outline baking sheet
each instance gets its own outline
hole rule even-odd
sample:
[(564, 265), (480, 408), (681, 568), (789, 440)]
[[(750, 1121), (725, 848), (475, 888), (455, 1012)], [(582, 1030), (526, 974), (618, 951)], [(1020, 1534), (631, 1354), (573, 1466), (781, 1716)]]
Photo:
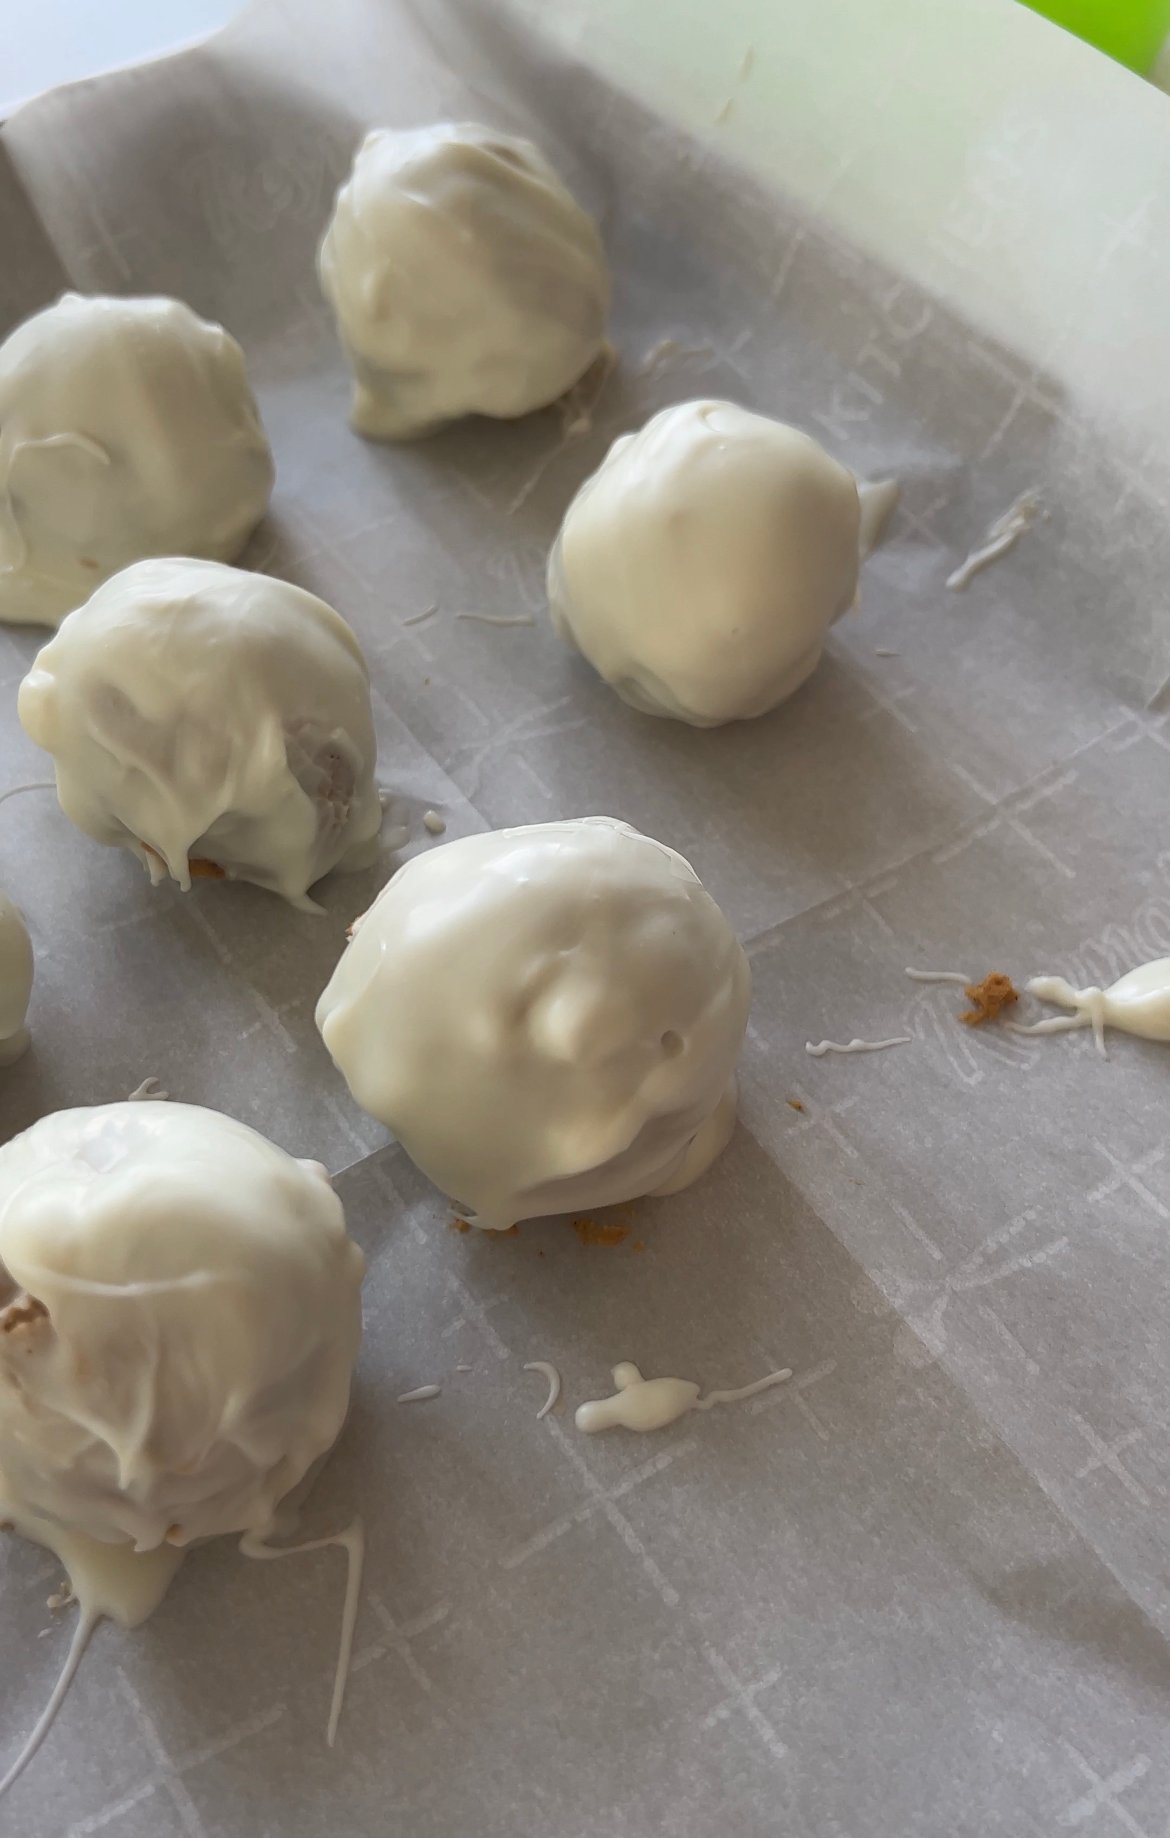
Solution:
[[(1160, 471), (1079, 417), (1064, 387), (771, 192), (761, 190), (590, 72), (511, 27), (504, 13), (348, 1), (329, 16), (293, 1), (261, 7), (211, 47), (45, 98), (9, 123), (0, 146), (1, 306), (13, 323), (59, 287), (178, 293), (242, 338), (278, 463), (276, 498), (251, 560), (325, 595), (353, 622), (373, 668), (382, 771), (414, 849), (435, 847), (420, 813), (439, 808), (449, 833), (605, 810), (687, 853), (748, 944), (756, 985), (737, 1136), (711, 1176), (686, 1195), (625, 1209), (623, 1244), (588, 1247), (562, 1222), (503, 1238), (456, 1235), (444, 1202), (349, 1099), (314, 1034), (311, 1011), (353, 917), (393, 865), (325, 883), (320, 921), (246, 887), (149, 890), (132, 860), (79, 838), (42, 791), (0, 811), (0, 878), (28, 914), (38, 955), (33, 1055), (0, 1081), (0, 1135), (57, 1106), (121, 1097), (148, 1075), (330, 1164), (371, 1267), (353, 1418), (309, 1510), (314, 1529), (364, 1513), (370, 1549), (356, 1666), (336, 1752), (322, 1741), (342, 1585), (336, 1553), (255, 1572), (224, 1543), (194, 1554), (158, 1616), (134, 1636), (103, 1628), (48, 1748), (0, 1809), (0, 1831), (152, 1838), (360, 1838), (376, 1833), (841, 1837), (1170, 1829), (1167, 1375), (1170, 1176), (1164, 1141), (1166, 1050), (1115, 1037), (1107, 1065), (1084, 1036), (1032, 1042), (959, 1028), (954, 991), (907, 983), (906, 963), (1102, 980), (1170, 949), (1167, 530)], [(903, 506), (812, 683), (764, 721), (702, 734), (627, 710), (553, 639), (543, 608), (543, 561), (564, 504), (616, 434), (689, 395), (726, 394), (804, 425), (861, 474), (898, 474)], [(557, 418), (463, 427), (406, 449), (367, 447), (345, 428), (346, 378), (312, 274), (313, 247), (363, 127), (480, 116), (538, 138), (601, 221), (616, 276), (615, 335), (623, 358), (586, 439), (560, 450)], [(581, 1439), (568, 1413), (622, 1360), (720, 1386), (791, 1364), (792, 1385), (650, 1438)], [(12, 1753), (51, 1688), (68, 1630), (44, 1605), (57, 1573), (42, 1553), (8, 1540), (0, 1551), (0, 1730)], [(46, 776), (12, 706), (39, 635), (0, 627), (0, 785)], [(1021, 490), (1039, 492), (1049, 515), (959, 596), (944, 578)], [(804, 1040), (910, 1033), (913, 1045), (870, 1058), (808, 1060)], [(568, 1408), (537, 1424), (536, 1357), (560, 1366)], [(434, 1402), (399, 1408), (401, 1391), (440, 1382)], [(532, 617), (501, 628), (459, 614)]]

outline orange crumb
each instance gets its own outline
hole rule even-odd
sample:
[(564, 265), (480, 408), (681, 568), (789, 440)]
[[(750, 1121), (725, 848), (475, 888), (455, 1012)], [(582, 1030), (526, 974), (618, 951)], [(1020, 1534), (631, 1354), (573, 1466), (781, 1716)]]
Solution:
[(453, 1217), (448, 1223), (450, 1228), (462, 1234), (470, 1233), (471, 1227), (469, 1220), (458, 1217)]
[(643, 1252), (647, 1249), (645, 1242), (640, 1240), (635, 1240), (630, 1249), (635, 1252)]
[(579, 1217), (572, 1220), (572, 1227), (583, 1245), (612, 1247), (622, 1243), (629, 1234), (630, 1226), (614, 1223), (599, 1223), (588, 1217)]
[(804, 1112), (805, 1106), (802, 1101), (798, 1100), (788, 1099), (786, 1101), (789, 1107), (798, 1112)]
[(24, 1325), (28, 1325), (48, 1316), (48, 1309), (38, 1298), (28, 1297), (24, 1302), (12, 1304), (0, 1318), (0, 1331), (7, 1334)]
[(1010, 978), (1002, 973), (990, 973), (979, 983), (966, 986), (964, 994), (974, 1006), (962, 1014), (961, 1021), (970, 1026), (976, 1026), (998, 1017), (1002, 1011), (1018, 1002), (1019, 996)]

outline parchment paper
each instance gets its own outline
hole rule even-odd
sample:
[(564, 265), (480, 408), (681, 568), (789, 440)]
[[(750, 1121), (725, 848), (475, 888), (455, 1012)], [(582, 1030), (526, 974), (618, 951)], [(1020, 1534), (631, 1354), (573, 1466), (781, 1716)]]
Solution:
[[(45, 98), (9, 123), (0, 150), (0, 303), (9, 324), (72, 286), (176, 293), (241, 337), (279, 464), (275, 504), (250, 559), (325, 595), (353, 622), (374, 670), (382, 769), (415, 849), (443, 846), (420, 823), (433, 805), (454, 834), (598, 810), (624, 817), (688, 854), (748, 944), (756, 981), (738, 1134), (712, 1174), (688, 1194), (623, 1210), (624, 1243), (589, 1248), (561, 1221), (502, 1238), (455, 1235), (448, 1206), (349, 1099), (312, 1029), (312, 1009), (354, 915), (393, 866), (324, 884), (322, 921), (242, 886), (150, 891), (132, 859), (80, 838), (41, 791), (0, 810), (0, 877), (28, 915), (38, 955), (31, 1057), (0, 1079), (0, 1135), (58, 1106), (118, 1098), (152, 1074), (177, 1098), (221, 1107), (332, 1168), (371, 1268), (353, 1419), (310, 1505), (312, 1530), (366, 1516), (370, 1550), (355, 1670), (336, 1752), (322, 1739), (343, 1582), (336, 1553), (257, 1571), (224, 1542), (192, 1556), (159, 1615), (134, 1636), (103, 1628), (49, 1746), (0, 1810), (0, 1831), (149, 1838), (353, 1838), (475, 1833), (495, 1838), (885, 1838), (1170, 1831), (1167, 1324), (1170, 1216), (1166, 1049), (1114, 1037), (1106, 1064), (1085, 1036), (1030, 1042), (957, 1024), (958, 991), (909, 984), (907, 963), (1102, 980), (1170, 949), (1165, 454), (1125, 452), (1125, 404), (1108, 435), (1068, 409), (1065, 387), (786, 204), (783, 172), (765, 193), (591, 74), (509, 27), (506, 14), (348, 1), (265, 6), (211, 47)], [(815, 679), (771, 718), (705, 734), (630, 712), (552, 637), (543, 605), (543, 560), (565, 503), (616, 433), (693, 394), (726, 394), (806, 426), (860, 474), (899, 476), (903, 505)], [(471, 115), (534, 134), (601, 220), (615, 273), (620, 364), (586, 438), (560, 451), (557, 417), (467, 426), (408, 448), (366, 446), (345, 427), (347, 380), (313, 276), (312, 252), (363, 127)], [(580, 1438), (569, 1413), (619, 1361), (727, 1387), (791, 1364), (791, 1386), (648, 1438)], [(10, 1540), (0, 1554), (2, 1758), (14, 1751), (51, 1688), (69, 1631), (45, 1606), (56, 1567)], [(14, 694), (39, 635), (0, 627), (0, 785), (47, 776), (15, 721)], [(942, 583), (1022, 489), (1040, 493), (1049, 515), (960, 596)], [(869, 1058), (808, 1060), (804, 1040), (909, 1033), (912, 1045)], [(538, 1357), (559, 1365), (567, 1408), (538, 1424)], [(400, 1408), (399, 1393), (430, 1381), (440, 1398)], [(531, 625), (487, 626), (462, 614), (531, 615)], [(915, 133), (912, 98), (887, 132)]]

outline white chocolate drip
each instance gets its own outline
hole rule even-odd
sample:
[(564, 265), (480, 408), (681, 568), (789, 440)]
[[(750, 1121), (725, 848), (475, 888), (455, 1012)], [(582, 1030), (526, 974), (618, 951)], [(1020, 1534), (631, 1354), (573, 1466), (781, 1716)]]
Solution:
[(186, 1553), (167, 1544), (150, 1551), (136, 1552), (131, 1546), (103, 1543), (36, 1515), (16, 1511), (3, 1496), (3, 1475), (0, 1471), (0, 1514), (13, 1525), (14, 1530), (53, 1552), (66, 1571), (72, 1596), (78, 1602), (78, 1618), (63, 1665), (49, 1700), (13, 1763), (0, 1781), (0, 1798), (16, 1782), (42, 1746), (61, 1708), (94, 1631), (104, 1617), (130, 1629), (139, 1625), (159, 1606)]
[(423, 823), (425, 828), (431, 835), (439, 836), (445, 833), (447, 825), (445, 820), (435, 809), (428, 809), (423, 816)]
[(1039, 998), (1075, 1011), (1066, 1017), (1052, 1017), (1030, 1024), (1008, 1023), (1014, 1033), (1029, 1035), (1055, 1034), (1092, 1027), (1098, 1051), (1106, 1057), (1105, 1030), (1108, 1025), (1134, 1036), (1157, 1042), (1170, 1042), (1170, 958), (1162, 958), (1134, 968), (1104, 990), (1097, 986), (1076, 989), (1063, 977), (1042, 976), (1029, 979), (1025, 989)]
[(693, 1410), (704, 1410), (750, 1398), (790, 1378), (792, 1369), (778, 1370), (746, 1386), (734, 1389), (714, 1391), (701, 1398), (697, 1382), (667, 1377), (646, 1380), (633, 1362), (621, 1362), (613, 1368), (614, 1396), (581, 1404), (575, 1412), (576, 1428), (589, 1435), (617, 1426), (642, 1434), (666, 1427)]
[(818, 1043), (806, 1042), (806, 1053), (814, 1057), (822, 1057), (829, 1053), (840, 1054), (871, 1053), (904, 1044), (912, 1044), (912, 1037), (905, 1036), (873, 1041), (868, 1041), (855, 1038), (846, 1043), (841, 1043), (825, 1040)]
[[(70, 1530), (31, 1520), (15, 1522), (15, 1528), (51, 1549), (68, 1571), (70, 1592), (59, 1605), (75, 1599), (79, 1607), (78, 1621), (60, 1674), (49, 1700), (13, 1763), (0, 1781), (0, 1798), (15, 1783), (43, 1744), (64, 1701), (98, 1622), (107, 1617), (130, 1629), (139, 1625), (159, 1606), (186, 1553), (167, 1544), (146, 1552), (100, 1543)], [(255, 1559), (279, 1559), (333, 1546), (346, 1550), (347, 1582), (327, 1732), (328, 1747), (334, 1744), (350, 1669), (364, 1558), (364, 1530), (359, 1519), (341, 1532), (286, 1547), (270, 1547), (257, 1534), (245, 1534), (238, 1543), (242, 1555)]]
[(977, 574), (1013, 547), (1020, 536), (1030, 528), (1042, 514), (1041, 502), (1034, 491), (1026, 491), (992, 523), (985, 539), (946, 580), (946, 586), (953, 591), (962, 591)]
[(533, 1361), (525, 1364), (522, 1370), (535, 1372), (544, 1376), (548, 1385), (548, 1391), (545, 1401), (537, 1413), (537, 1420), (543, 1420), (551, 1411), (559, 1400), (562, 1386), (560, 1374), (557, 1368), (548, 1361)]
[(272, 1547), (256, 1534), (244, 1534), (238, 1547), (244, 1556), (254, 1559), (273, 1560), (306, 1554), (328, 1548), (341, 1548), (346, 1552), (347, 1576), (337, 1659), (327, 1729), (327, 1746), (334, 1747), (350, 1670), (364, 1564), (365, 1536), (362, 1521), (358, 1518), (342, 1531), (288, 1546)]
[(882, 541), (890, 519), (900, 500), (900, 485), (896, 479), (869, 481), (859, 480), (857, 485), (860, 508), (859, 553), (864, 561)]
[(709, 359), (716, 357), (715, 347), (705, 342), (693, 345), (684, 345), (677, 339), (671, 336), (663, 336), (647, 349), (635, 368), (635, 375), (649, 378), (670, 365), (694, 358)]
[(954, 984), (966, 987), (971, 983), (971, 979), (966, 973), (954, 971), (926, 970), (907, 968), (905, 973), (908, 978), (926, 984)]
[(458, 612), (455, 616), (457, 620), (480, 623), (488, 626), (503, 627), (532, 626), (535, 622), (531, 616), (526, 614), (506, 615), (493, 615), (470, 610)]
[(16, 786), (0, 794), (0, 805), (15, 797), (24, 793), (43, 790), (56, 792), (56, 781), (42, 781)]
[(99, 1611), (81, 1606), (67, 1653), (53, 1690), (41, 1714), (16, 1758), (0, 1780), (0, 1799), (4, 1796), (24, 1772), (47, 1738), (76, 1675), (80, 1663), (101, 1617)]
[(396, 1403), (407, 1404), (430, 1400), (441, 1395), (441, 1385), (431, 1383), (422, 1385), (399, 1395)]

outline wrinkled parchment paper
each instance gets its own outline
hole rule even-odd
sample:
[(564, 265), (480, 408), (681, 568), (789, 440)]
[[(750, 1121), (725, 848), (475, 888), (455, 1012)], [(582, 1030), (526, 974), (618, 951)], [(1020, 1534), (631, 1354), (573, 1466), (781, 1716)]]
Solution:
[[(685, 1195), (623, 1209), (624, 1242), (589, 1247), (563, 1222), (481, 1237), (449, 1231), (450, 1209), (349, 1099), (314, 1033), (311, 1012), (353, 917), (395, 863), (325, 883), (319, 921), (244, 886), (151, 891), (133, 860), (76, 835), (43, 791), (0, 808), (0, 880), (27, 912), (38, 955), (31, 1056), (0, 1079), (0, 1135), (58, 1106), (119, 1098), (152, 1074), (178, 1099), (221, 1107), (332, 1168), (368, 1260), (367, 1329), (351, 1422), (309, 1509), (309, 1530), (365, 1515), (370, 1552), (351, 1693), (334, 1753), (323, 1736), (343, 1580), (335, 1551), (258, 1571), (224, 1542), (193, 1554), (159, 1615), (135, 1635), (102, 1629), (49, 1746), (0, 1810), (2, 1832), (200, 1838), (484, 1834), (491, 1838), (849, 1838), (1170, 1830), (1168, 1052), (1114, 1035), (1107, 1064), (1084, 1035), (1038, 1042), (959, 1026), (960, 991), (908, 983), (906, 964), (1104, 980), (1170, 949), (1168, 538), (1160, 483), (1113, 439), (1079, 419), (1062, 384), (786, 204), (783, 171), (765, 192), (595, 77), (586, 50), (566, 62), (496, 14), (348, 0), (330, 11), (296, 0), (262, 7), (212, 46), (46, 98), (13, 119), (0, 142), (0, 309), (11, 324), (61, 289), (174, 292), (242, 339), (279, 466), (274, 506), (249, 559), (326, 596), (354, 624), (372, 666), (383, 775), (413, 850), (442, 846), (420, 822), (430, 806), (461, 832), (600, 810), (661, 836), (689, 856), (746, 941), (756, 978), (738, 1134), (711, 1176)], [(544, 610), (543, 561), (565, 503), (617, 433), (694, 394), (728, 395), (806, 426), (861, 475), (898, 475), (903, 504), (814, 680), (768, 719), (704, 734), (629, 711), (552, 637)], [(407, 448), (366, 446), (345, 427), (347, 381), (313, 275), (313, 248), (364, 127), (480, 116), (538, 138), (602, 223), (615, 274), (620, 363), (587, 437), (562, 448), (558, 418), (466, 426)], [(69, 1630), (45, 1605), (59, 1572), (43, 1552), (8, 1540), (0, 1551), (0, 1762), (12, 1754), (51, 1689)], [(580, 1438), (569, 1414), (619, 1360), (725, 1387), (790, 1364), (791, 1385), (650, 1437)], [(46, 764), (17, 729), (13, 698), (39, 636), (0, 627), (0, 786), (42, 781)], [(1049, 514), (960, 595), (944, 579), (1022, 490), (1038, 492)], [(805, 1039), (908, 1035), (912, 1044), (877, 1056), (809, 1060)], [(566, 1405), (540, 1424), (536, 1358), (557, 1363)], [(902, 98), (887, 132), (915, 133), (914, 100)], [(439, 1398), (400, 1408), (399, 1393), (434, 1381)]]

